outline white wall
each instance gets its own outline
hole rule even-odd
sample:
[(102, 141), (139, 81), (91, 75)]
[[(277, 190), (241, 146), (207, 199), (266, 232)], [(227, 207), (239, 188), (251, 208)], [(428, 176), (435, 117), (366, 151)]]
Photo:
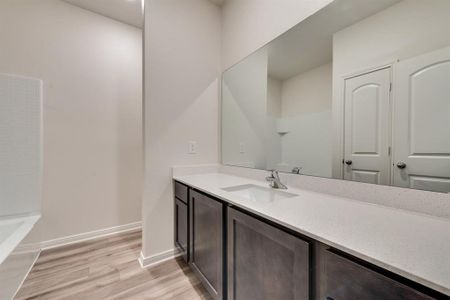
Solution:
[[(249, 167), (260, 169), (271, 169), (275, 168), (282, 171), (289, 172), (296, 166), (301, 167), (304, 174), (326, 177), (331, 177), (331, 165), (332, 153), (331, 149), (332, 119), (331, 111), (332, 103), (332, 67), (331, 62), (283, 81), (267, 76), (267, 55), (264, 47), (225, 72), (223, 81), (222, 92), (222, 162), (229, 165)], [(280, 120), (288, 128), (289, 132), (285, 134), (279, 134), (277, 128)]]
[(222, 9), (222, 63), (223, 69), (227, 69), (248, 55), (272, 40), (317, 11), (334, 0), (231, 0), (226, 0)]
[(222, 126), (221, 130), (222, 136), (222, 159), (224, 163), (234, 165), (251, 167), (263, 169), (266, 168), (267, 156), (266, 142), (267, 130), (266, 125), (267, 103), (267, 53), (266, 49), (261, 49), (246, 60), (238, 64), (223, 74), (222, 99)]
[(289, 132), (282, 137), (282, 159), (291, 169), (294, 167), (302, 167), (301, 173), (311, 175), (326, 177), (331, 177), (332, 142), (332, 116), (331, 112), (332, 104), (332, 64), (330, 63), (324, 65), (292, 77), (282, 82), (282, 117), (288, 128)]
[(141, 106), (142, 46), (140, 30), (73, 6), (58, 0), (1, 0), (0, 5), (0, 72), (29, 76), (43, 80), (44, 106), (44, 142), (43, 217), (39, 225), (43, 241), (128, 223), (140, 221), (142, 180)]
[(450, 45), (450, 35), (448, 29), (450, 25), (450, 1), (444, 0), (425, 1), (421, 0), (405, 0), (349, 27), (335, 34), (333, 40), (333, 140), (333, 174), (336, 179), (341, 173), (341, 167), (342, 153), (338, 150), (342, 148), (343, 124), (342, 120), (343, 112), (343, 95), (344, 77), (370, 69), (392, 63), (396, 61), (411, 57)]
[[(220, 8), (207, 0), (146, 0), (145, 5), (145, 113), (145, 184), (143, 202), (143, 256), (148, 257), (173, 249), (173, 195), (171, 175), (171, 166), (178, 165), (209, 163), (218, 163), (219, 128), (218, 123), (218, 105), (220, 65)], [(188, 141), (197, 141), (197, 154), (188, 154)]]
[(223, 75), (221, 132), (222, 136), (222, 160), (224, 164), (262, 169), (274, 169), (281, 160), (281, 141), (280, 136), (276, 131), (276, 122), (281, 114), (281, 82), (268, 76), (268, 62), (267, 49), (264, 47), (226, 71)]
[(279, 118), (280, 116), (281, 118), (282, 110), (281, 104), (282, 98), (282, 81), (278, 79), (274, 78), (269, 75), (267, 78), (267, 111), (268, 115)]
[(277, 129), (278, 121), (281, 117), (282, 93), (282, 82), (279, 80), (268, 76), (267, 81), (267, 126), (268, 126), (267, 133), (267, 156), (266, 169), (279, 169), (280, 162), (282, 162), (282, 143), (281, 145), (282, 138)]

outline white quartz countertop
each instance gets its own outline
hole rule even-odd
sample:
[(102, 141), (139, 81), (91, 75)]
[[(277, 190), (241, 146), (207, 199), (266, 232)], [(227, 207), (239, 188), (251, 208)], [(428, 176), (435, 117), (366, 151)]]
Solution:
[(184, 176), (174, 176), (174, 179), (220, 199), (282, 225), (300, 233), (386, 269), (450, 296), (450, 220), (403, 210), (357, 201), (350, 199), (293, 188), (289, 188), (288, 192), (299, 195), (271, 202), (260, 202), (246, 199), (221, 189), (227, 187), (246, 184), (252, 184), (268, 187), (266, 182), (220, 173), (209, 173)]

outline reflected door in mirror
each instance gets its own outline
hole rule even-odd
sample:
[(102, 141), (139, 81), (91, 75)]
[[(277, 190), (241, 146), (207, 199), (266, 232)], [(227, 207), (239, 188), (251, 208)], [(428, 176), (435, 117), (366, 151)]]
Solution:
[(405, 60), (395, 65), (395, 78), (394, 135), (394, 150), (393, 173), (394, 185), (398, 186), (442, 192), (450, 192), (450, 47)]
[(390, 135), (389, 117), (390, 81), (390, 68), (385, 68), (373, 72), (350, 78), (345, 81), (345, 104), (344, 156), (344, 179), (377, 184), (389, 184), (390, 180), (390, 162), (389, 151), (390, 143), (389, 139)]

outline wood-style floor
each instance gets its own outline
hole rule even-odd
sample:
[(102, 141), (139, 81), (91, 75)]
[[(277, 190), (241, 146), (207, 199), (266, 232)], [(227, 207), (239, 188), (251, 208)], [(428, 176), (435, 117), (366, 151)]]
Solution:
[(17, 295), (15, 299), (133, 299), (210, 299), (208, 294), (186, 264), (180, 259), (174, 259), (147, 269), (142, 269), (137, 261), (141, 248), (141, 231), (134, 231), (49, 250), (43, 251)]

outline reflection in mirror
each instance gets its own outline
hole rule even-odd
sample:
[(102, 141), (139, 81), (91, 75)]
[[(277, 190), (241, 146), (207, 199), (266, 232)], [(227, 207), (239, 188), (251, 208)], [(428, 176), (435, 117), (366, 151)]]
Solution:
[(277, 169), (284, 172), (414, 188), (439, 192), (450, 192), (450, 1), (442, 0), (424, 1), (420, 0), (336, 0), (329, 5), (223, 73), (222, 100), (222, 160), (223, 164), (262, 169)]

